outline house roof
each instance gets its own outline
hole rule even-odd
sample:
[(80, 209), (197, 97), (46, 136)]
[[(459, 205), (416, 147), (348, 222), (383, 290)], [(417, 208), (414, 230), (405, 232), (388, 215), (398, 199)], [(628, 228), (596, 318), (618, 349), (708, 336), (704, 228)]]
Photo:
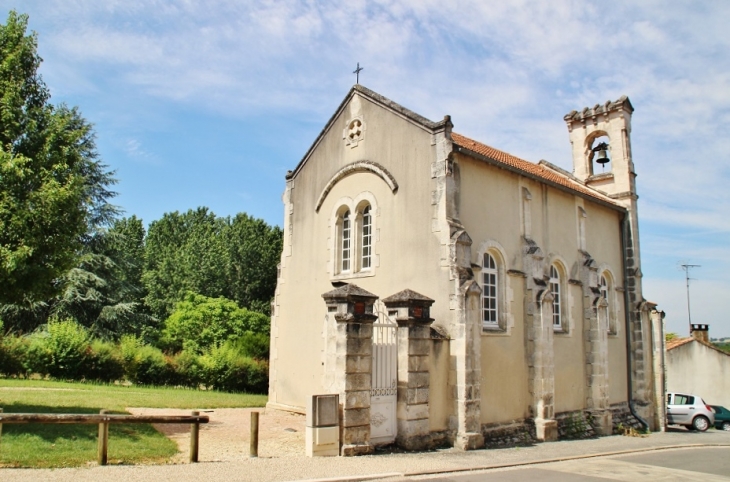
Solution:
[(693, 341), (694, 339), (690, 337), (686, 338), (675, 338), (671, 340), (666, 343), (666, 349), (669, 350), (673, 349), (680, 346), (687, 344), (689, 342)]
[[(441, 121), (434, 122), (357, 83), (350, 90), (294, 170), (288, 172), (286, 178), (291, 179), (297, 175), (331, 127), (337, 117), (343, 112), (353, 95), (360, 95), (429, 132), (438, 132), (444, 130), (451, 136), (453, 142), (462, 153), (545, 183), (562, 190), (588, 198), (604, 205), (623, 212), (625, 208), (610, 197), (594, 189), (590, 188), (566, 171), (546, 161), (541, 161), (537, 164), (524, 160), (454, 132), (449, 132), (452, 126), (451, 119), (447, 114)], [(628, 103), (628, 99), (621, 98), (617, 103), (622, 105)], [(607, 104), (603, 109), (611, 107)], [(578, 113), (570, 113), (575, 117)], [(587, 115), (585, 110), (581, 115)]]
[(730, 353), (721, 350), (711, 343), (696, 339), (692, 337), (685, 338), (676, 338), (666, 343), (666, 350), (668, 351), (679, 347), (687, 344), (694, 341), (714, 350), (726, 356), (730, 356)]
[(476, 154), (481, 158), (492, 161), (496, 165), (501, 166), (555, 186), (585, 195), (616, 208), (620, 206), (616, 201), (601, 193), (586, 186), (565, 171), (544, 161), (538, 164), (527, 161), (452, 131), (451, 137), (454, 143), (465, 150), (465, 154)]

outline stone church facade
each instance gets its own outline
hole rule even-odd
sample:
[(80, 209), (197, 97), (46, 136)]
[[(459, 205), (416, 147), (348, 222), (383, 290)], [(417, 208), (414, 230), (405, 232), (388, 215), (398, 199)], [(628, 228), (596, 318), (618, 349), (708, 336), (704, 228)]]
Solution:
[[(612, 433), (618, 424), (642, 423), (655, 430), (659, 422), (653, 355), (656, 336), (642, 291), (635, 175), (630, 146), (632, 105), (626, 97), (565, 115), (573, 152), (573, 174), (544, 161), (535, 165), (454, 132), (450, 116), (435, 123), (361, 86), (353, 87), (299, 164), (286, 177), (284, 239), (276, 296), (272, 304), (270, 391), (268, 407), (303, 412), (308, 398), (316, 394), (340, 394), (341, 454), (370, 453), (377, 444), (395, 443), (412, 450), (448, 443), (466, 450), (524, 440), (552, 441), (560, 438)], [(595, 166), (605, 158), (611, 159), (605, 172)]]

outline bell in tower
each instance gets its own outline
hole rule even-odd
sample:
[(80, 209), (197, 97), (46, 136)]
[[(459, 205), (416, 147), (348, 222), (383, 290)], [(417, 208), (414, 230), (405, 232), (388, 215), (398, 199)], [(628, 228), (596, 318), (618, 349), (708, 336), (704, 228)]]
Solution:
[(602, 168), (605, 168), (605, 165), (610, 162), (608, 155), (608, 150), (609, 146), (606, 142), (602, 142), (591, 149), (594, 154), (594, 161), (602, 166)]

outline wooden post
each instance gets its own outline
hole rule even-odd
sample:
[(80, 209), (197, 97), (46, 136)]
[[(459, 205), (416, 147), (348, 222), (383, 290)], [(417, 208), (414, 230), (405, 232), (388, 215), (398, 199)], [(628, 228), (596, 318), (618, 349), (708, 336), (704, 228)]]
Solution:
[[(2, 434), (2, 424), (0, 421), (0, 437)], [(4, 413), (3, 412), (3, 408), (0, 408), (0, 414)]]
[(259, 412), (255, 411), (251, 412), (250, 441), (250, 457), (254, 458), (258, 457), (258, 450), (259, 428)]
[[(191, 424), (190, 454), (190, 463), (198, 463), (199, 434), (199, 423), (196, 422)], [(201, 413), (198, 411), (193, 411), (192, 414), (193, 416), (197, 416)]]
[[(108, 437), (109, 423), (101, 421), (98, 426), (98, 452), (97, 457), (98, 465), (102, 466), (107, 464), (108, 441)], [(101, 415), (109, 413), (109, 411), (103, 409), (99, 411)]]

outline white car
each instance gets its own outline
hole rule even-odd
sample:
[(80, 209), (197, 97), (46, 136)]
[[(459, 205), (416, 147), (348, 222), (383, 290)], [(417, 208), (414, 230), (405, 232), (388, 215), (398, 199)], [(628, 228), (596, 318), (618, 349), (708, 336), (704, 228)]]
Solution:
[(690, 430), (696, 430), (704, 432), (715, 423), (714, 413), (710, 406), (705, 403), (700, 396), (677, 393), (667, 393), (667, 424), (683, 425)]

